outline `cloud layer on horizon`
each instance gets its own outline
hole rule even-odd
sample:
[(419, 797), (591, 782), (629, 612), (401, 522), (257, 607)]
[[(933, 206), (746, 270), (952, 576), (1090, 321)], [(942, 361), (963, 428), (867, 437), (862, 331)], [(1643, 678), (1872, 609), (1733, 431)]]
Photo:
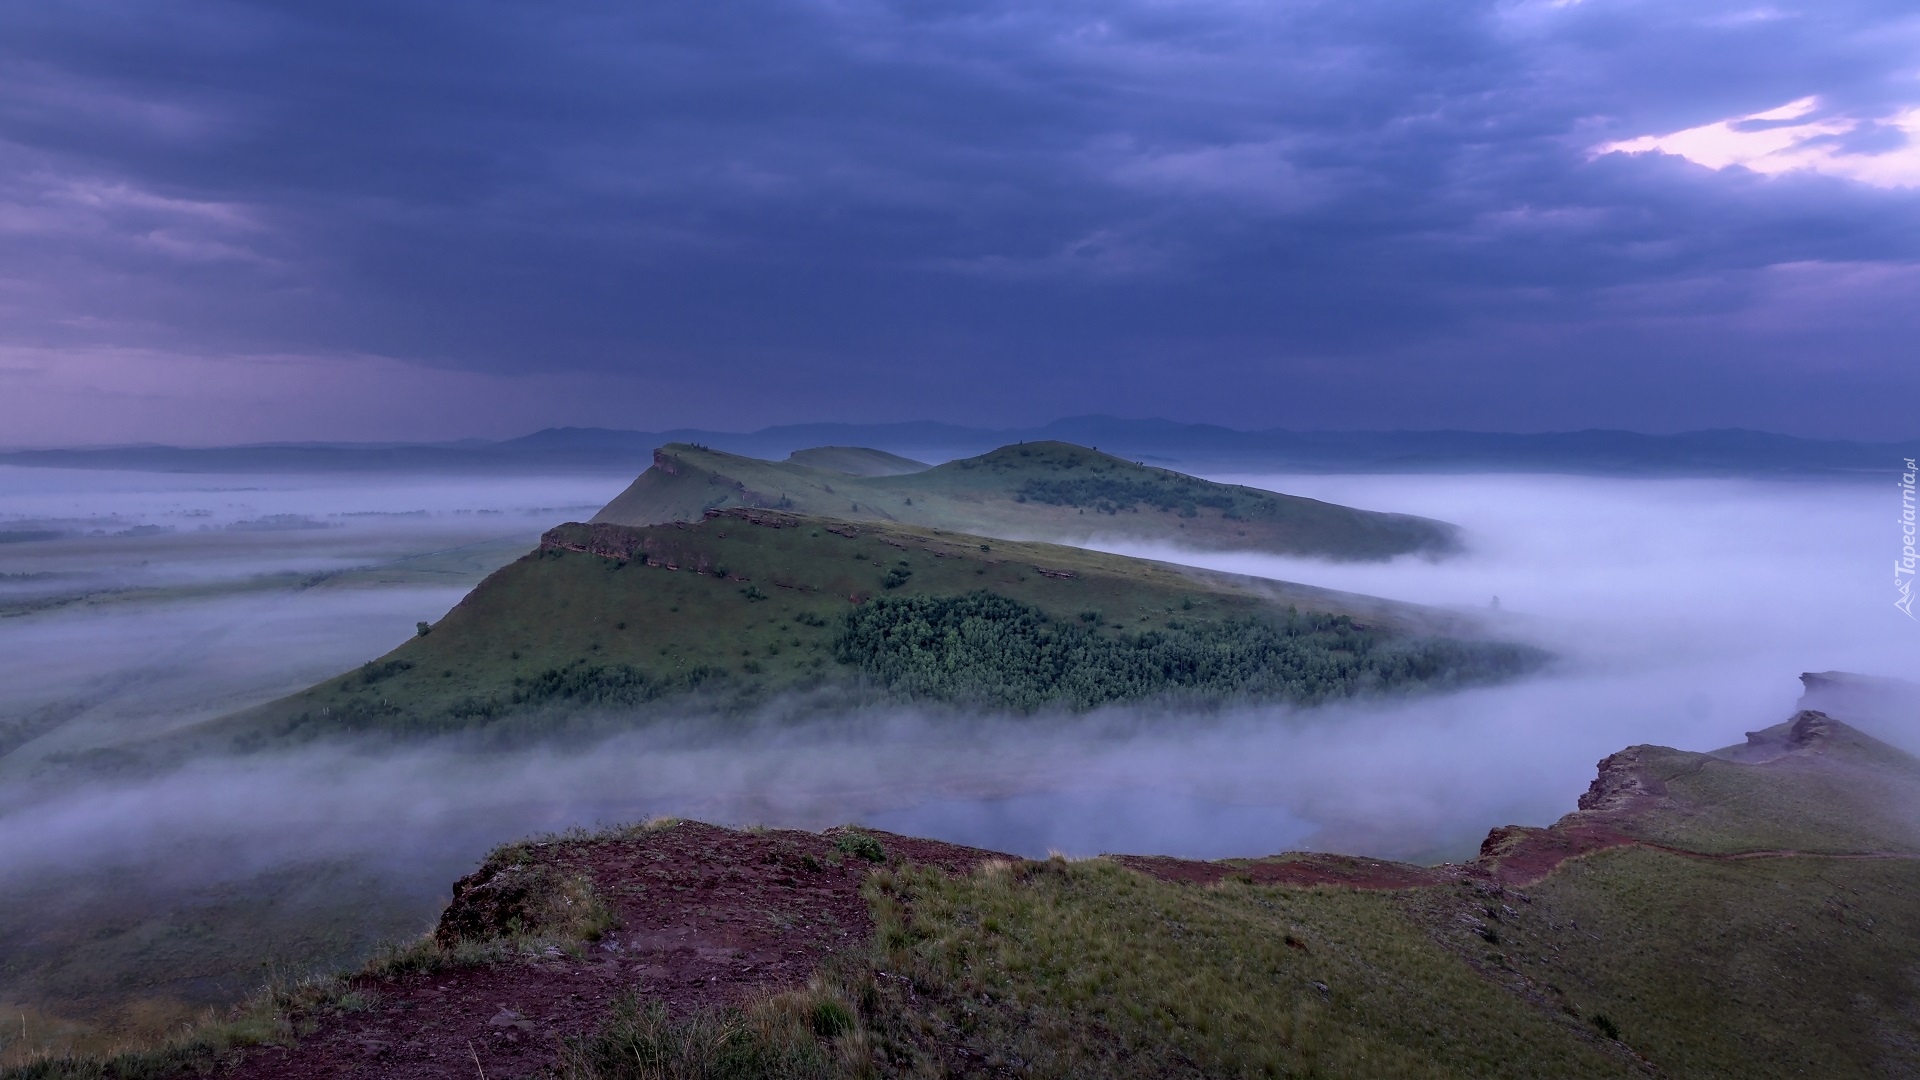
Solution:
[[(1093, 410), (1304, 427), (1678, 428), (1741, 425), (1817, 434), (1909, 436), (1920, 375), (1905, 362), (1920, 319), (1920, 21), (1905, 4), (1681, 2), (1246, 4), (1229, 0), (1006, 3), (727, 0), (701, 5), (362, 3), (102, 2), (0, 12), (0, 401), (0, 425), (68, 439), (483, 435), (554, 422), (733, 425), (878, 416), (1020, 423)], [(162, 423), (203, 399), (239, 403)], [(396, 404), (356, 417), (355, 400)]]

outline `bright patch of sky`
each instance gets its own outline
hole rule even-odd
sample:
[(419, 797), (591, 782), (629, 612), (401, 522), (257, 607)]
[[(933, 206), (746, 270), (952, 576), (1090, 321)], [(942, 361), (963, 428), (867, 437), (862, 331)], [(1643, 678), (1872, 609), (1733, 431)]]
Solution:
[(1651, 135), (1608, 143), (1596, 148), (1596, 153), (1666, 153), (1718, 170), (1738, 166), (1766, 175), (1805, 171), (1849, 179), (1881, 188), (1920, 186), (1920, 106), (1911, 106), (1874, 120), (1850, 117), (1823, 109), (1819, 97), (1810, 95), (1779, 107), (1661, 135)]

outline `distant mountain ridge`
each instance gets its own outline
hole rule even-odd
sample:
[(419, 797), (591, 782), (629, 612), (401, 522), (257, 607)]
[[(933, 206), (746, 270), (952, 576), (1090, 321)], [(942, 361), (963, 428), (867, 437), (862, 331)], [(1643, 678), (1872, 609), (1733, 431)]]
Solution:
[(1741, 429), (1717, 429), (1661, 435), (1609, 430), (1525, 434), (1459, 431), (1252, 431), (1164, 420), (1082, 416), (1028, 428), (979, 428), (932, 422), (794, 424), (741, 433), (686, 429), (653, 432), (599, 428), (551, 428), (508, 440), (407, 444), (292, 443), (200, 448), (142, 446), (0, 451), (0, 465), (182, 472), (415, 471), (639, 471), (649, 463), (653, 449), (669, 442), (691, 443), (737, 454), (778, 460), (795, 451), (823, 446), (868, 447), (930, 464), (979, 454), (1010, 442), (1056, 440), (1092, 446), (1123, 457), (1190, 471), (1345, 473), (1535, 472), (1599, 475), (1873, 477), (1920, 453), (1920, 439), (1880, 443), (1811, 439)]

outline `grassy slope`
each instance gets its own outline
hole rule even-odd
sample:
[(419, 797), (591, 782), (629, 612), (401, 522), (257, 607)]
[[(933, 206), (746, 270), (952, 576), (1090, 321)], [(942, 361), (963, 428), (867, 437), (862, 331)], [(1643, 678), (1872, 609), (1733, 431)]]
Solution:
[[(879, 596), (952, 596), (982, 590), (1014, 599), (1105, 638), (1175, 625), (1283, 615), (1287, 607), (1351, 616), (1382, 634), (1423, 635), (1462, 630), (1435, 612), (1357, 595), (1184, 568), (1042, 543), (1003, 541), (906, 526), (858, 526), (743, 510), (702, 522), (635, 529), (617, 526), (564, 526), (551, 532), (543, 548), (496, 572), (432, 629), (374, 663), (205, 730), (227, 735), (335, 730), (349, 714), (358, 728), (478, 727), (489, 718), (448, 716), (464, 702), (512, 702), (517, 685), (547, 672), (633, 667), (671, 691), (696, 689), (712, 701), (749, 705), (785, 692), (847, 688), (851, 675), (834, 661), (832, 646), (854, 604)], [(896, 588), (886, 588), (889, 574), (906, 576)]]
[(1751, 735), (1747, 745), (1704, 754), (1640, 746), (1610, 757), (1580, 810), (1555, 827), (1601, 825), (1672, 850), (1619, 846), (1570, 861), (1533, 888), (1517, 914), (1483, 921), (1501, 940), (1493, 946), (1444, 918), (1463, 952), (1484, 951), (1489, 965), (1536, 987), (1559, 987), (1557, 999), (1608, 1017), (1628, 1041), (1671, 1075), (1744, 1077), (1920, 1075), (1920, 910), (1912, 898), (1920, 893), (1920, 760), (1817, 713), (1803, 712), (1789, 722)]
[(1828, 853), (1900, 852), (1920, 855), (1920, 759), (1819, 714), (1803, 712), (1794, 721), (1752, 734), (1749, 744), (1704, 754), (1647, 746), (1631, 748), (1609, 760), (1649, 796), (1619, 825), (1623, 831), (1648, 841), (1700, 852), (1726, 854), (1787, 849)]
[(1218, 550), (1246, 549), (1344, 559), (1380, 559), (1411, 552), (1445, 553), (1457, 545), (1451, 525), (1407, 515), (1377, 513), (1244, 487), (1217, 484), (1064, 443), (1046, 442), (1012, 446), (908, 475), (863, 478), (792, 463), (769, 462), (676, 443), (656, 451), (655, 464), (596, 516), (594, 521), (635, 525), (698, 520), (706, 509), (729, 506), (760, 506), (841, 519), (908, 523), (982, 534), (1073, 541), (1099, 536)]
[[(1916, 830), (1915, 774), (1869, 762), (1842, 769), (1813, 767), (1799, 760), (1775, 768), (1707, 759), (1668, 782), (1669, 797), (1678, 804), (1674, 811), (1649, 817), (1635, 833), (1648, 839), (1702, 852), (1737, 852), (1788, 849), (1824, 852), (1920, 851), (1920, 830)], [(1795, 774), (1790, 782), (1781, 782), (1786, 772)]]
[(1848, 851), (1915, 839), (1912, 817), (1900, 835), (1892, 812), (1851, 825), (1820, 805), (1866, 773), (1883, 781), (1876, 794), (1913, 795), (1920, 785), (1912, 758), (1836, 724), (1824, 736), (1735, 772), (1705, 754), (1639, 754), (1669, 786), (1665, 800), (1639, 803), (1648, 835), (1710, 856), (1624, 845), (1572, 860), (1524, 893), (1464, 872), (1448, 883), (1382, 894), (1338, 887), (1258, 886), (1232, 876), (1212, 887), (1162, 884), (1104, 862), (1032, 864), (955, 880), (913, 872), (876, 881), (880, 967), (912, 976), (913, 995), (882, 977), (873, 1028), (904, 1059), (942, 1060), (962, 1074), (990, 1074), (994, 1063), (1033, 1062), (1039, 1075), (1623, 1076), (1647, 1074), (1681, 1077), (1920, 1076), (1920, 857), (1858, 859), (1824, 855), (1718, 856), (1741, 836), (1752, 853), (1791, 838), (1818, 840), (1815, 851)]
[(879, 967), (912, 983), (911, 996), (895, 977), (877, 980), (876, 1034), (896, 1057), (942, 1062), (959, 1075), (1112, 1076), (1619, 1077), (1635, 1072), (1572, 1019), (1531, 1006), (1481, 977), (1406, 915), (1395, 895), (1323, 888), (1203, 887), (1170, 884), (1099, 861), (1018, 865), (957, 879), (926, 872), (885, 875), (871, 884), (880, 926)]
[(1906, 1077), (1920, 1072), (1920, 904), (1920, 864), (1912, 860), (1847, 862), (1817, 858), (1710, 861), (1639, 848), (1621, 848), (1574, 861), (1534, 889), (1523, 920), (1508, 920), (1499, 950), (1474, 942), (1537, 984), (1561, 987), (1578, 1012), (1608, 1016), (1626, 1041), (1673, 1077)]
[(875, 449), (860, 447), (823, 446), (796, 451), (788, 456), (787, 462), (807, 467), (865, 477), (894, 476), (924, 471), (931, 467), (926, 463)]

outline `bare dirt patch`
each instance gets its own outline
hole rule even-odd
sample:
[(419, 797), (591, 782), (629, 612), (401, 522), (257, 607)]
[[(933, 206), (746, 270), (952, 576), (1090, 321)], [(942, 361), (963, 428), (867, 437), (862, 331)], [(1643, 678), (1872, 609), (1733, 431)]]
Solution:
[(1643, 843), (1609, 823), (1578, 821), (1571, 816), (1548, 828), (1506, 826), (1491, 830), (1474, 865), (1504, 885), (1524, 887), (1544, 879), (1567, 860), (1615, 847)]
[[(866, 947), (873, 925), (859, 887), (874, 862), (838, 849), (836, 832), (741, 831), (687, 821), (635, 836), (532, 843), (523, 870), (586, 876), (619, 925), (574, 956), (558, 947), (515, 960), (386, 978), (361, 977), (352, 987), (373, 1004), (359, 1012), (329, 1011), (293, 1045), (247, 1049), (229, 1075), (257, 1080), (334, 1076), (405, 1079), (485, 1076), (496, 1080), (540, 1074), (555, 1063), (562, 1039), (587, 1034), (603, 1020), (614, 1000), (630, 991), (679, 1015), (800, 986), (834, 953)], [(888, 860), (963, 872), (996, 853), (873, 831)], [(448, 915), (456, 933), (495, 930), (471, 903), (456, 903)], [(486, 882), (462, 879), (468, 895)], [(512, 895), (495, 910), (512, 912)]]

